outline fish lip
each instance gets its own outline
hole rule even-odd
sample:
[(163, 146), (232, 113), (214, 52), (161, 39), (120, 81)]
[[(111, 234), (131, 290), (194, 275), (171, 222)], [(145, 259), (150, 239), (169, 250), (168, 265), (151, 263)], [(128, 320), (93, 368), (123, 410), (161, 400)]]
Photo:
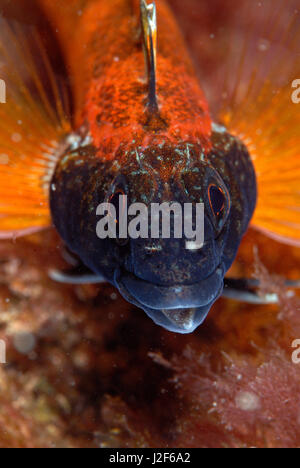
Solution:
[[(149, 282), (137, 277), (133, 274), (126, 271), (120, 271), (118, 277), (115, 277), (116, 284), (123, 294), (128, 295), (135, 300), (139, 306), (149, 308), (152, 310), (171, 310), (203, 307), (213, 302), (218, 298), (223, 287), (224, 269), (221, 264), (209, 277), (199, 282), (188, 285), (177, 284), (170, 286), (164, 286)], [(216, 292), (215, 284), (217, 283), (218, 287)], [(215, 291), (209, 294), (208, 291)]]
[[(159, 286), (142, 280), (127, 272), (122, 271), (119, 269), (115, 271), (115, 283), (122, 295), (131, 303), (140, 308), (157, 324), (170, 331), (182, 334), (192, 333), (205, 319), (212, 305), (220, 296), (223, 290), (223, 281), (225, 268), (222, 263), (207, 279), (189, 286), (179, 285), (172, 286), (171, 288), (181, 287), (194, 288), (199, 291), (199, 285), (203, 286), (203, 282), (215, 281), (217, 273), (220, 283), (216, 293), (199, 302), (195, 303), (193, 307), (187, 305), (183, 306), (179, 304), (176, 306), (163, 307), (163, 304), (157, 304), (154, 308), (148, 305), (127, 288), (126, 281), (124, 283), (124, 276), (132, 278), (136, 281), (135, 285), (138, 286), (142, 284), (152, 288), (159, 288), (161, 291), (170, 292), (170, 287), (164, 286)], [(174, 316), (177, 320), (172, 320), (172, 311), (174, 311)], [(178, 317), (183, 317), (183, 320), (178, 320)], [(155, 297), (154, 292), (151, 296)]]

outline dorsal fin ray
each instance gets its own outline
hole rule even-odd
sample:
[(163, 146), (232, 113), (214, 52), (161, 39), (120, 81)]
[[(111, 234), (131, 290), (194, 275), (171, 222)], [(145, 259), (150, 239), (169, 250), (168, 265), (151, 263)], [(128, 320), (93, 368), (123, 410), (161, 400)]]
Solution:
[(148, 91), (148, 106), (151, 111), (158, 111), (156, 83), (156, 67), (157, 45), (157, 19), (155, 2), (148, 5), (145, 0), (140, 0), (141, 22), (143, 37), (143, 42), (144, 48), (149, 90)]

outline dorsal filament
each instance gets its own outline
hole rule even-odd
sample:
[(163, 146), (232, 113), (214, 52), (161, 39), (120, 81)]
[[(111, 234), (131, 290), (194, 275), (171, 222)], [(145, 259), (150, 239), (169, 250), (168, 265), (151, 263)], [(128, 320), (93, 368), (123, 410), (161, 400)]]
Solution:
[(157, 45), (157, 23), (156, 6), (154, 2), (148, 5), (145, 0), (140, 0), (141, 17), (141, 21), (143, 36), (144, 48), (147, 71), (148, 79), (149, 90), (148, 99), (148, 105), (151, 111), (157, 111), (158, 107), (156, 89), (156, 67)]

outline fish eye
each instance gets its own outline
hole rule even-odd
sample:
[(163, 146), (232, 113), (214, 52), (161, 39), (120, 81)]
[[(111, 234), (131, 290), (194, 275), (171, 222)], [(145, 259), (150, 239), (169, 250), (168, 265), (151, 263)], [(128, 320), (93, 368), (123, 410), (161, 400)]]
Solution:
[[(119, 238), (119, 230), (121, 217), (126, 215), (127, 206), (125, 197), (127, 193), (125, 187), (119, 186), (114, 185), (111, 193), (108, 198), (108, 203), (114, 206), (115, 210), (116, 216), (113, 221), (117, 224), (117, 236), (116, 241), (119, 246), (124, 246), (128, 243), (129, 239), (127, 238)], [(112, 212), (110, 216), (115, 216)]]
[(221, 231), (226, 221), (229, 210), (229, 196), (223, 188), (214, 184), (210, 184), (208, 191), (208, 197), (211, 211), (213, 215), (213, 220), (216, 228)]

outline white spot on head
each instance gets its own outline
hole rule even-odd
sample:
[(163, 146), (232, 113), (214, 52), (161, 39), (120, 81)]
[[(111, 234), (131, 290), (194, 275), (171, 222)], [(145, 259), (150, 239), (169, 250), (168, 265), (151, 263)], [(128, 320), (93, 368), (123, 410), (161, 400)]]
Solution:
[(217, 133), (224, 133), (226, 132), (226, 128), (224, 126), (214, 123), (212, 125), (212, 130)]
[(257, 395), (253, 393), (249, 392), (240, 392), (236, 397), (235, 401), (236, 405), (237, 408), (242, 410), (245, 411), (254, 411), (259, 409), (260, 405), (260, 401)]
[(67, 144), (70, 146), (70, 150), (75, 150), (79, 148), (80, 146), (81, 141), (81, 137), (78, 135), (74, 133), (68, 136), (66, 140)]
[[(151, 253), (154, 253), (162, 251), (163, 249), (161, 245), (153, 245), (151, 246), (147, 246), (146, 245), (145, 250)], [(157, 219), (159, 218), (155, 216), (156, 220)]]

